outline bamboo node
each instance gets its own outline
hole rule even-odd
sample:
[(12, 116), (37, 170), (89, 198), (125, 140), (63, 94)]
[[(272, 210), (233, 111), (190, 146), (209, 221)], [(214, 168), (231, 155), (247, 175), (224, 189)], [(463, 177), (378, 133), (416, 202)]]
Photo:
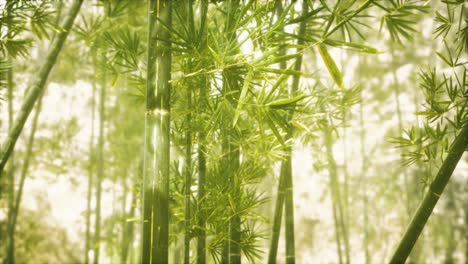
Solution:
[(163, 109), (150, 109), (152, 110), (147, 110), (146, 113), (147, 116), (156, 116), (158, 115), (163, 116), (169, 114), (169, 112)]

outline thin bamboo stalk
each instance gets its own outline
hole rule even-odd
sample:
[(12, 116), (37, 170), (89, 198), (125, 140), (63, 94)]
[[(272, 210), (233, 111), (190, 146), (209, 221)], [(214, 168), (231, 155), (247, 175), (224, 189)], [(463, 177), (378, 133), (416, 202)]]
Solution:
[[(205, 145), (206, 141), (206, 136), (205, 132), (202, 128), (198, 133), (198, 147), (197, 151), (198, 161), (198, 183), (197, 206), (199, 217), (197, 225), (198, 225), (197, 256), (197, 264), (204, 264), (206, 261), (206, 222), (203, 207), (205, 195), (206, 173), (206, 149)], [(199, 7), (200, 17), (200, 27), (199, 31), (200, 45), (200, 49), (204, 50), (207, 46), (206, 31), (206, 21), (208, 8), (208, 4), (207, 0), (202, 0)], [(199, 114), (204, 114), (206, 110), (207, 98), (207, 88), (209, 84), (206, 77), (202, 75), (199, 80), (200, 82), (200, 95), (198, 108)]]
[(185, 134), (186, 140), (185, 144), (186, 149), (185, 158), (185, 169), (184, 173), (185, 183), (185, 219), (184, 250), (184, 264), (190, 264), (190, 239), (191, 235), (190, 233), (191, 227), (190, 223), (191, 215), (191, 209), (190, 211), (191, 203), (191, 194), (192, 170), (192, 140), (191, 123), (192, 117), (191, 113), (192, 103), (192, 92), (190, 88), (193, 86), (188, 85), (186, 93), (186, 96), (188, 112), (185, 122), (186, 122), (187, 130)]
[[(94, 250), (94, 258), (93, 263), (98, 264), (100, 255), (101, 225), (101, 208), (102, 186), (102, 182), (104, 178), (104, 137), (105, 115), (106, 89), (107, 81), (105, 69), (100, 69), (102, 70), (100, 78), (99, 113), (99, 122), (98, 135), (97, 150), (96, 193), (96, 212), (95, 217)], [(103, 66), (106, 62), (106, 55), (105, 51), (102, 51), (102, 55)]]
[(37, 128), (38, 121), (42, 106), (43, 95), (41, 95), (38, 100), (33, 120), (27, 146), (26, 154), (20, 176), (20, 180), (18, 190), (11, 213), (8, 228), (7, 251), (7, 255), (4, 263), (15, 263), (15, 255), (14, 251), (15, 247), (15, 237), (16, 225), (18, 217), (20, 210), (20, 205), (24, 188), (24, 186), (28, 170), (32, 155), (32, 150), (34, 145), (34, 141)]
[[(198, 148), (197, 152), (198, 158), (198, 187), (197, 204), (199, 215), (198, 225), (199, 231), (198, 229), (197, 256), (197, 264), (202, 264), (206, 262), (206, 221), (203, 206), (206, 193), (205, 191), (206, 177), (206, 149), (205, 144), (206, 138), (205, 131), (202, 130), (198, 132)], [(200, 88), (200, 97), (199, 110), (202, 115), (205, 111), (206, 97), (206, 92), (207, 82), (205, 77), (202, 77), (202, 81)]]
[[(92, 194), (94, 179), (94, 152), (95, 130), (95, 111), (96, 105), (95, 101), (96, 93), (96, 79), (94, 74), (93, 77), (92, 86), (91, 109), (91, 132), (89, 145), (88, 169), (87, 203), (86, 215), (86, 219), (85, 244), (85, 252), (84, 263), (87, 264), (89, 263), (89, 254), (91, 247), (91, 210), (92, 212), (91, 205)], [(95, 55), (92, 51), (92, 60), (94, 65), (96, 65), (95, 60)]]
[[(286, 159), (285, 182), (285, 215), (286, 261), (287, 264), (292, 264), (296, 262), (295, 249), (295, 240), (294, 217), (294, 206), (293, 183), (292, 154), (292, 148), (290, 145), (287, 150), (288, 155)], [(304, 50), (302, 47), (304, 44), (304, 40), (300, 37), (297, 41), (298, 47), (296, 52), (298, 55), (293, 69), (299, 73), (301, 70)], [(295, 74), (292, 79), (291, 91), (289, 92), (290, 96), (294, 96), (297, 92), (299, 88), (300, 76)], [(306, 33), (306, 21), (302, 20), (299, 26), (298, 36), (304, 36)], [(301, 14), (304, 16), (308, 13), (308, 1), (303, 0)], [(291, 125), (286, 134), (287, 139), (293, 139), (293, 128)], [(293, 111), (288, 116), (288, 121), (292, 119)]]

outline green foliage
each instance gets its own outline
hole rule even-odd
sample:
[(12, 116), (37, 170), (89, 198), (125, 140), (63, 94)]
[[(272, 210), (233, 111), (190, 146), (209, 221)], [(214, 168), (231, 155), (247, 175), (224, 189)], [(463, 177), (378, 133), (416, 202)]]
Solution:
[[(450, 139), (454, 137), (468, 121), (467, 100), (466, 101), (467, 87), (467, 75), (466, 62), (460, 62), (463, 49), (458, 49), (454, 55), (453, 50), (457, 44), (450, 46), (447, 39), (450, 38), (459, 38), (459, 34), (449, 34), (453, 24), (456, 19), (454, 11), (460, 3), (447, 3), (447, 17), (437, 11), (435, 21), (441, 23), (434, 31), (436, 38), (442, 38), (443, 40), (446, 55), (436, 51), (437, 55), (446, 65), (452, 69), (452, 74), (445, 73), (439, 74), (435, 67), (423, 69), (419, 72), (420, 86), (425, 98), (424, 109), (415, 113), (426, 118), (426, 121), (422, 127), (418, 127), (407, 130), (403, 136), (390, 140), (399, 147), (405, 148), (407, 152), (403, 153), (403, 164), (407, 166), (421, 161), (428, 164), (434, 164), (439, 165), (447, 153), (449, 145)], [(463, 29), (458, 24), (458, 32), (463, 32)], [(429, 176), (426, 176), (425, 182), (431, 182)], [(460, 21), (463, 14), (463, 8), (461, 8)]]
[(414, 1), (410, 0), (391, 0), (389, 1), (375, 1), (374, 4), (381, 8), (387, 13), (381, 20), (380, 31), (385, 24), (389, 32), (391, 39), (396, 42), (403, 44), (403, 40), (408, 40), (412, 41), (414, 39), (412, 35), (418, 31), (415, 28), (417, 21), (418, 13), (429, 13), (429, 6), (427, 6), (428, 1), (424, 0), (418, 0)]
[(7, 54), (13, 58), (22, 57), (26, 57), (31, 47), (32, 38), (25, 37), (25, 32), (30, 32), (40, 39), (44, 38), (49, 39), (50, 37), (48, 30), (58, 31), (53, 20), (53, 16), (56, 12), (53, 8), (51, 1), (7, 1), (0, 15), (0, 51), (3, 56), (7, 56)]

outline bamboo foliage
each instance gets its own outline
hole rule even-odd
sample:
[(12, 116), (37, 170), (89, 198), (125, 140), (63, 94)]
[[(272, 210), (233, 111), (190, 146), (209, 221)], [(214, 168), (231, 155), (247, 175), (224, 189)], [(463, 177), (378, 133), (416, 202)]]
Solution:
[[(73, 34), (80, 46), (69, 50), (96, 54), (94, 69), (86, 64), (82, 71), (97, 77), (92, 98), (87, 187), (87, 208), (84, 216), (83, 243), (85, 263), (109, 261), (152, 263), (208, 263), (277, 262), (294, 263), (318, 258), (316, 249), (336, 244), (327, 260), (339, 263), (353, 263), (355, 256), (370, 264), (387, 250), (376, 238), (394, 232), (394, 225), (380, 229), (372, 224), (386, 207), (373, 208), (378, 204), (390, 202), (399, 205), (399, 177), (389, 178), (404, 171), (408, 176), (419, 174), (429, 190), (392, 261), (404, 261), (427, 220), (466, 145), (466, 68), (461, 56), (466, 43), (462, 5), (454, 1), (446, 3), (447, 9), (435, 11), (437, 27), (434, 34), (442, 39), (441, 46), (434, 45), (439, 59), (437, 67), (423, 70), (411, 80), (418, 79), (425, 97), (425, 109), (417, 114), (427, 118), (423, 125), (403, 132), (404, 136), (389, 140), (403, 152), (400, 164), (425, 166), (425, 171), (400, 168), (387, 172), (379, 159), (369, 158), (389, 145), (368, 146), (366, 142), (375, 137), (366, 128), (382, 120), (382, 134), (395, 132), (386, 125), (394, 125), (387, 106), (361, 101), (365, 98), (387, 103), (389, 95), (395, 91), (398, 124), (403, 129), (401, 97), (417, 95), (415, 91), (378, 86), (390, 76), (377, 54), (387, 53), (389, 41), (402, 44), (418, 39), (419, 22), (425, 22), (429, 3), (415, 0), (401, 1), (265, 1), (149, 0), (147, 1), (98, 1), (97, 8), (84, 12)], [(320, 193), (320, 203), (329, 205), (330, 221), (304, 218), (301, 207), (312, 191)], [(314, 171), (307, 171), (316, 188), (304, 192), (302, 164), (295, 165), (295, 157), (303, 152), (302, 146), (309, 151)], [(367, 74), (353, 75), (351, 69), (357, 63), (361, 72), (372, 71), (372, 78)], [(448, 240), (446, 252), (448, 260), (457, 249)], [(362, 156), (361, 165), (350, 160), (357, 152)], [(357, 137), (361, 146), (358, 151), (350, 146)], [(440, 168), (440, 173), (434, 177), (426, 172)], [(11, 132), (6, 146), (15, 146)], [(453, 237), (463, 233), (459, 230), (451, 229)], [(380, 28), (376, 32), (370, 25), (380, 23)], [(394, 71), (400, 86), (406, 85)], [(386, 43), (377, 49), (371, 43)], [(103, 203), (112, 195), (112, 205)], [(29, 91), (45, 90), (37, 85)], [(100, 119), (96, 130), (93, 119)], [(357, 134), (353, 128), (357, 123), (360, 128)], [(320, 236), (321, 246), (314, 243)], [(112, 192), (108, 194), (106, 186), (111, 186)], [(270, 208), (270, 199), (274, 201), (274, 208)], [(17, 55), (24, 51), (19, 45)], [(2, 51), (8, 48), (1, 42)]]

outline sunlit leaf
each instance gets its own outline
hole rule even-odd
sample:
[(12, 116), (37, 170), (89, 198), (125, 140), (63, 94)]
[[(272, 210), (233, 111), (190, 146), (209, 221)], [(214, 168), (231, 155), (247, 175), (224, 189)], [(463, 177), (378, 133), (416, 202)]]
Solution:
[(378, 49), (374, 48), (373, 47), (360, 44), (342, 41), (338, 40), (327, 39), (323, 41), (323, 45), (324, 44), (335, 47), (339, 47), (348, 48), (355, 51), (368, 53), (375, 54), (381, 53)]
[(239, 116), (245, 104), (247, 93), (251, 84), (251, 83), (253, 76), (253, 72), (254, 71), (250, 70), (247, 75), (244, 81), (244, 83), (241, 92), (236, 110), (232, 124), (233, 127), (236, 126)]
[(329, 53), (327, 48), (326, 46), (322, 44), (318, 44), (318, 49), (321, 56), (322, 60), (327, 68), (332, 78), (338, 86), (339, 88), (344, 89), (342, 75), (336, 64), (334, 60)]

